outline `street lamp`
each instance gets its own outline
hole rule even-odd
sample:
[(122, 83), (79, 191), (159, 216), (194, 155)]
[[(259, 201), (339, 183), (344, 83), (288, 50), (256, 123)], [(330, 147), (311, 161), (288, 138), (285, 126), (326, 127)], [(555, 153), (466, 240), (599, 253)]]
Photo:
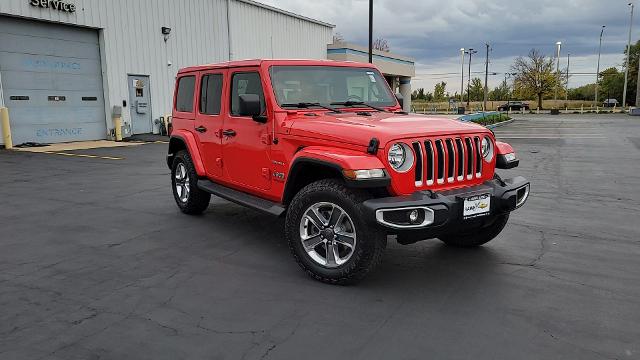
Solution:
[(634, 3), (628, 3), (631, 9), (629, 29), (629, 35), (628, 40), (627, 51), (625, 71), (625, 77), (623, 93), (623, 102), (622, 104), (623, 108), (623, 112), (626, 106), (627, 88), (628, 83), (629, 63), (630, 55), (631, 57), (630, 51), (632, 31), (633, 20), (634, 8)]
[(569, 78), (570, 56), (572, 54), (568, 53), (567, 56), (567, 61), (566, 80), (566, 85), (565, 98), (565, 102), (569, 101), (568, 100), (569, 82)]
[(598, 58), (597, 67), (596, 78), (595, 95), (595, 99), (596, 107), (598, 103), (599, 87), (600, 67), (601, 51), (603, 34), (606, 27), (607, 26), (603, 25), (601, 30), (599, 42)]
[(465, 49), (463, 48), (460, 49), (461, 55), (461, 83), (460, 100), (460, 104), (462, 104), (464, 100), (464, 61)]
[(477, 53), (479, 51), (477, 51), (472, 48), (471, 48), (467, 51), (464, 52), (469, 55), (469, 63), (468, 80), (467, 93), (468, 91), (467, 102), (467, 108), (471, 107), (470, 106), (470, 91), (471, 73), (471, 69), (472, 55)]
[(560, 79), (560, 72), (559, 68), (560, 62), (560, 55), (562, 42), (559, 41), (556, 43), (557, 47), (557, 57), (556, 55), (557, 61), (557, 67), (556, 72), (557, 78), (557, 82), (555, 90), (555, 93), (554, 102), (557, 109), (558, 92), (558, 90)]

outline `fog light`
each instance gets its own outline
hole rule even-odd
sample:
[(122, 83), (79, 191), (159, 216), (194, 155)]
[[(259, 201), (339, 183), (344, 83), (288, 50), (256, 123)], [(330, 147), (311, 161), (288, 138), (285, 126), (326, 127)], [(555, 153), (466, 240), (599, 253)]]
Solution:
[(419, 217), (420, 215), (418, 210), (416, 209), (413, 209), (409, 215), (409, 219), (412, 224), (414, 224), (418, 222), (419, 221)]

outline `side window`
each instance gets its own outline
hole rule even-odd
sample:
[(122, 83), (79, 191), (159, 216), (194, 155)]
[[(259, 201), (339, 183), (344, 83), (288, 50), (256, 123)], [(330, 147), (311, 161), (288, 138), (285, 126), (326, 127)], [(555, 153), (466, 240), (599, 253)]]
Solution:
[(196, 80), (195, 76), (186, 76), (178, 79), (178, 86), (176, 98), (176, 110), (180, 112), (193, 112), (193, 108), (195, 85)]
[(219, 115), (221, 107), (221, 98), (222, 94), (223, 78), (222, 74), (212, 74), (203, 76), (201, 83), (199, 110), (201, 114), (212, 115)]
[(239, 115), (239, 96), (245, 94), (255, 94), (259, 96), (260, 100), (262, 114), (266, 110), (263, 90), (259, 74), (255, 71), (250, 73), (235, 73), (232, 78), (231, 97), (231, 115)]

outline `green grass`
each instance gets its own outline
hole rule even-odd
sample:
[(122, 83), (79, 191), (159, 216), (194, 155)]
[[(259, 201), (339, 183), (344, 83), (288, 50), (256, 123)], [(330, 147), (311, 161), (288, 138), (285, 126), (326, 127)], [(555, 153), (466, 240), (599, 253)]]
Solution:
[(511, 119), (508, 115), (504, 114), (492, 114), (480, 119), (474, 120), (472, 121), (474, 122), (484, 126), (491, 125), (502, 122), (507, 121)]

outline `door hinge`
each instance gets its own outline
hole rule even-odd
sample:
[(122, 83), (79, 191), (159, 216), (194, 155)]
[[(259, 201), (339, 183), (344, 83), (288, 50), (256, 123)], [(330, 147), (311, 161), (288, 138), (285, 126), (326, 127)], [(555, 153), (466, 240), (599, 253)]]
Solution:
[(221, 168), (223, 167), (223, 162), (222, 158), (216, 158), (216, 165)]
[(262, 168), (262, 176), (268, 180), (272, 179), (271, 178), (271, 173), (269, 168)]

